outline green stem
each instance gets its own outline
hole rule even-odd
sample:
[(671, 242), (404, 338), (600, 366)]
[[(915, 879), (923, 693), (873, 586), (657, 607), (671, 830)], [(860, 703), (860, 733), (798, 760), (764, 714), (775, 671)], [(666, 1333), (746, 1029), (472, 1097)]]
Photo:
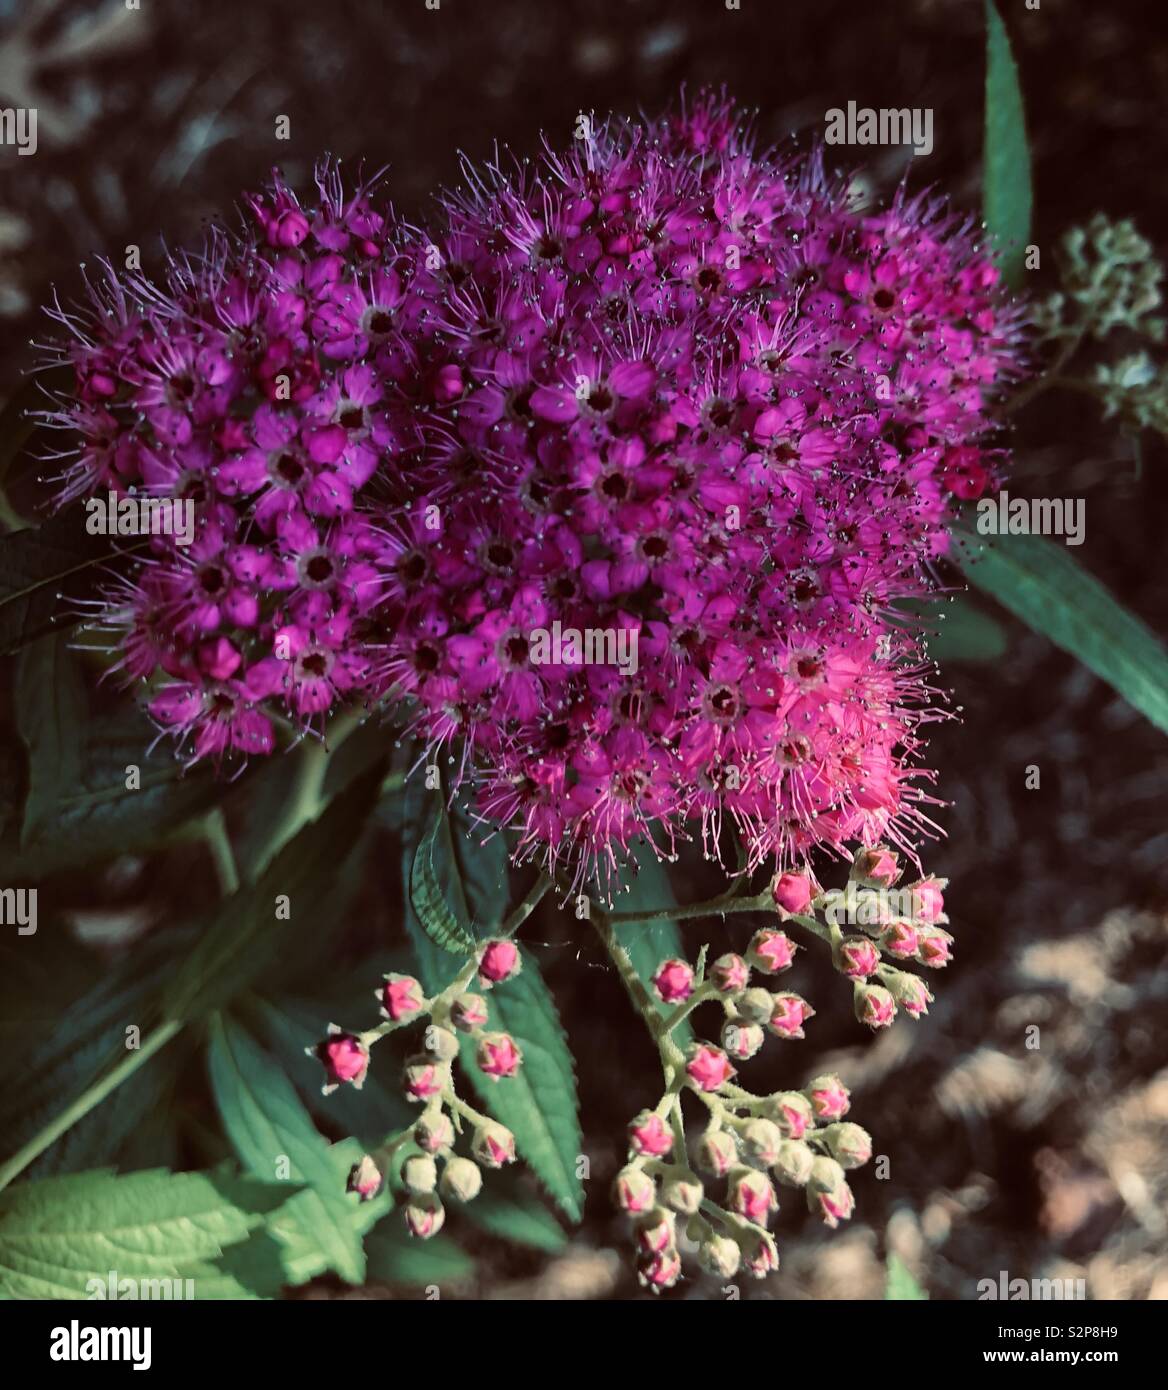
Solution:
[(227, 830), (225, 817), (221, 806), (216, 806), (203, 819), (203, 835), (213, 860), (222, 896), (228, 897), (237, 892), (241, 884), (236, 861)]
[(183, 1024), (180, 1020), (169, 1020), (156, 1028), (142, 1047), (131, 1052), (103, 1078), (87, 1090), (25, 1145), (0, 1168), (0, 1191), (4, 1188), (53, 1143), (105, 1099), (141, 1066), (181, 1031)]
[(628, 922), (651, 922), (661, 920), (676, 920), (712, 916), (725, 916), (752, 911), (774, 911), (774, 902), (768, 889), (754, 896), (746, 898), (737, 898), (730, 894), (698, 904), (672, 906), (650, 911), (627, 911), (608, 914), (608, 921), (617, 925)]

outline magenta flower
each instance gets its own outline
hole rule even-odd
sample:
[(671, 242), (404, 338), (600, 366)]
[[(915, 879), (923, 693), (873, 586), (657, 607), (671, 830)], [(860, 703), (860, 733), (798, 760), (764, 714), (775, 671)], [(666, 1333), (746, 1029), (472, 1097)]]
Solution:
[(522, 1062), (522, 1053), (511, 1037), (504, 1033), (485, 1034), (480, 1040), (477, 1055), (477, 1062), (482, 1072), (494, 1080), (517, 1075)]
[(674, 959), (663, 962), (653, 977), (653, 983), (659, 997), (663, 1002), (670, 1003), (683, 1002), (693, 993), (694, 979), (693, 969), (685, 961)]
[(721, 1088), (736, 1072), (725, 1053), (721, 1049), (708, 1045), (698, 1045), (693, 1048), (686, 1064), (686, 1073), (695, 1088), (704, 1091), (715, 1091)]
[(673, 1146), (674, 1136), (667, 1122), (655, 1112), (642, 1111), (630, 1124), (629, 1131), (630, 1148), (634, 1153), (656, 1157), (662, 1157), (668, 1154)]
[(424, 993), (419, 981), (415, 977), (396, 974), (390, 974), (385, 977), (385, 983), (379, 994), (382, 1004), (382, 1013), (392, 1021), (399, 1022), (409, 1018), (420, 1011), (424, 1002)]

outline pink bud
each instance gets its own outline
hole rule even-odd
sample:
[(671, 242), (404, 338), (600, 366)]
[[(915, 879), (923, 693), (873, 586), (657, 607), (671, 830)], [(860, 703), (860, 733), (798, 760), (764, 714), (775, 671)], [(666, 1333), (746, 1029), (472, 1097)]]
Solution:
[(619, 1172), (614, 1183), (614, 1194), (617, 1205), (625, 1212), (634, 1215), (644, 1213), (652, 1209), (656, 1201), (656, 1185), (651, 1177), (639, 1168), (629, 1164)]
[(921, 926), (918, 932), (918, 940), (917, 959), (923, 964), (932, 968), (942, 968), (952, 959), (950, 947), (954, 937), (936, 926)]
[(756, 1118), (749, 1121), (742, 1130), (742, 1144), (751, 1160), (764, 1167), (768, 1167), (776, 1162), (781, 1144), (784, 1142), (782, 1133), (777, 1124), (767, 1118)]
[(849, 1122), (831, 1124), (822, 1133), (831, 1154), (844, 1169), (853, 1169), (862, 1166), (869, 1161), (872, 1153), (872, 1143), (870, 1135), (861, 1127)]
[(891, 993), (884, 987), (857, 982), (854, 991), (854, 1010), (857, 1020), (874, 1029), (878, 1029), (890, 1026), (896, 1014), (896, 1003)]
[(638, 1154), (660, 1157), (667, 1155), (672, 1149), (674, 1138), (671, 1128), (659, 1114), (644, 1110), (629, 1125), (630, 1149)]
[(764, 1173), (742, 1169), (738, 1174), (732, 1176), (729, 1187), (730, 1208), (739, 1215), (759, 1225), (765, 1225), (773, 1211), (778, 1209), (778, 1201), (773, 1184)]
[(760, 1279), (779, 1269), (779, 1255), (773, 1238), (768, 1234), (763, 1234), (755, 1245), (745, 1248), (743, 1254), (743, 1267), (754, 1277)]
[(398, 1022), (408, 1018), (420, 1011), (424, 1003), (424, 993), (418, 980), (412, 976), (396, 974), (390, 974), (385, 977), (385, 983), (380, 993), (383, 1015), (393, 1021)]
[(797, 946), (784, 932), (772, 929), (763, 929), (755, 934), (748, 949), (749, 963), (767, 974), (775, 974), (787, 970), (792, 964)]
[(651, 1289), (655, 1292), (673, 1287), (681, 1276), (681, 1258), (675, 1247), (649, 1255), (642, 1255), (638, 1263), (638, 1279), (642, 1286)]
[(808, 1209), (814, 1213), (818, 1212), (829, 1227), (835, 1229), (841, 1221), (850, 1219), (854, 1210), (854, 1194), (845, 1180), (832, 1191), (818, 1191), (809, 1186), (807, 1190)]
[(774, 1005), (768, 1024), (770, 1030), (774, 1035), (787, 1040), (801, 1039), (805, 1036), (802, 1025), (816, 1013), (807, 1001), (793, 993), (783, 993), (774, 995)]
[(325, 1068), (327, 1080), (323, 1089), (326, 1094), (334, 1090), (342, 1083), (349, 1083), (359, 1090), (362, 1086), (369, 1066), (369, 1049), (358, 1036), (342, 1032), (336, 1025), (329, 1024), (328, 1037), (314, 1048), (308, 1050), (310, 1054), (315, 1055)]
[(439, 1198), (434, 1193), (420, 1193), (412, 1196), (405, 1208), (405, 1222), (411, 1236), (422, 1239), (428, 1239), (437, 1234), (444, 1224), (445, 1210)]
[(883, 948), (891, 957), (898, 959), (911, 959), (917, 954), (919, 939), (918, 930), (912, 923), (905, 921), (893, 921), (885, 927), (879, 939)]
[(412, 1101), (426, 1101), (441, 1093), (445, 1084), (447, 1073), (445, 1066), (422, 1055), (412, 1059), (406, 1064), (403, 1074), (404, 1088)]
[(848, 1090), (844, 1087), (839, 1077), (833, 1074), (824, 1074), (813, 1079), (803, 1091), (809, 1101), (817, 1119), (831, 1121), (841, 1119), (847, 1112), (850, 1107), (850, 1098)]
[(793, 914), (805, 913), (809, 907), (813, 896), (811, 879), (808, 875), (799, 873), (783, 873), (775, 881), (772, 887), (772, 894), (780, 910)]
[(383, 1182), (383, 1175), (374, 1160), (368, 1155), (364, 1155), (358, 1164), (353, 1166), (348, 1177), (347, 1192), (358, 1195), (362, 1202), (372, 1200), (381, 1189)]
[(920, 880), (911, 886), (914, 915), (917, 921), (932, 924), (945, 920), (943, 889), (948, 881), (930, 877)]
[(414, 1140), (423, 1150), (432, 1155), (437, 1154), (453, 1146), (455, 1138), (452, 1122), (447, 1115), (438, 1110), (426, 1112), (414, 1126), (413, 1135)]
[(699, 1144), (698, 1161), (703, 1170), (716, 1177), (724, 1177), (738, 1160), (738, 1147), (733, 1135), (727, 1130), (707, 1130)]
[(466, 993), (457, 997), (451, 1006), (451, 1020), (456, 1028), (466, 1033), (485, 1025), (488, 1019), (488, 1007), (484, 996), (474, 993)]
[(736, 1020), (728, 1020), (724, 1023), (721, 1033), (722, 1044), (728, 1055), (738, 1061), (747, 1060), (757, 1054), (766, 1039), (762, 1027), (757, 1024)]
[(841, 942), (839, 950), (839, 970), (851, 979), (863, 979), (875, 973), (881, 962), (880, 952), (873, 942), (865, 937), (854, 936), (846, 938)]
[(472, 1150), (476, 1159), (487, 1168), (497, 1169), (515, 1160), (516, 1154), (514, 1135), (502, 1125), (491, 1122), (477, 1130), (472, 1141)]
[(483, 1036), (479, 1043), (477, 1054), (477, 1062), (484, 1074), (496, 1080), (516, 1075), (522, 1062), (521, 1051), (510, 1036), (504, 1033), (491, 1033)]
[(675, 1244), (675, 1219), (672, 1213), (657, 1206), (636, 1227), (636, 1240), (640, 1250), (647, 1253), (662, 1252)]
[(778, 1127), (786, 1139), (802, 1139), (812, 1122), (812, 1104), (805, 1095), (797, 1092), (777, 1092), (768, 1097), (767, 1114)]
[(933, 1002), (933, 997), (922, 979), (912, 973), (899, 971), (888, 976), (886, 980), (887, 985), (896, 1003), (912, 1017), (919, 1017), (927, 1013), (928, 1005)]
[(747, 986), (749, 979), (749, 967), (743, 957), (730, 953), (719, 957), (710, 969), (710, 978), (721, 993), (737, 993)]
[(853, 868), (853, 877), (880, 887), (889, 887), (895, 883), (900, 874), (898, 854), (884, 847), (879, 847), (860, 850), (855, 857)]
[(686, 961), (671, 959), (662, 963), (653, 977), (653, 983), (660, 998), (667, 1003), (683, 1002), (691, 996), (694, 986), (694, 972)]
[(461, 369), (457, 364), (449, 363), (441, 367), (434, 375), (432, 381), (432, 394), (436, 402), (446, 404), (459, 399), (464, 391), (465, 385)]
[(686, 1065), (687, 1075), (695, 1088), (704, 1091), (716, 1091), (735, 1074), (735, 1070), (724, 1052), (720, 1049), (707, 1044), (700, 1044), (692, 1049)]
[(521, 967), (521, 961), (518, 949), (512, 941), (505, 939), (501, 939), (488, 942), (480, 955), (478, 966), (480, 983), (486, 988), (503, 981), (518, 973)]

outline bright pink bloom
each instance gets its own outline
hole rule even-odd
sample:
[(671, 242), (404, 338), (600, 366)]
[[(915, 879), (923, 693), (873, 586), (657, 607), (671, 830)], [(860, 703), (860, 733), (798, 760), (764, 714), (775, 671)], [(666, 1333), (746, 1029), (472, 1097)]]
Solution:
[(693, 993), (694, 983), (694, 976), (692, 968), (687, 962), (675, 959), (664, 961), (653, 978), (653, 984), (661, 1000), (667, 1003), (683, 1002)]
[(724, 1051), (709, 1045), (698, 1045), (692, 1051), (686, 1065), (686, 1072), (695, 1088), (705, 1091), (716, 1091), (736, 1073)]
[(389, 1019), (398, 1022), (408, 1018), (420, 1011), (424, 1002), (424, 993), (418, 980), (411, 976), (392, 974), (387, 976), (381, 994), (383, 1012)]
[(479, 958), (479, 980), (485, 987), (502, 982), (516, 974), (522, 965), (518, 949), (514, 942), (505, 939), (490, 942), (484, 949)]
[(344, 1033), (330, 1024), (330, 1035), (309, 1052), (316, 1056), (324, 1065), (327, 1078), (325, 1092), (335, 1089), (339, 1084), (348, 1083), (359, 1089), (363, 1084), (369, 1065), (369, 1049), (356, 1035)]
[(801, 873), (783, 873), (775, 881), (772, 888), (772, 893), (778, 906), (785, 911), (794, 914), (805, 913), (810, 905), (812, 897), (812, 884), (809, 875)]

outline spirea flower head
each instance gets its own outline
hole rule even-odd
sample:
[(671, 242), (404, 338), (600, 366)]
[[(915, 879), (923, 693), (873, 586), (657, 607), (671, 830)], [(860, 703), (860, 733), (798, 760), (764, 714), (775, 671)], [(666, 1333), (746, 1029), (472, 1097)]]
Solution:
[(666, 121), (585, 121), (572, 148), (474, 170), (443, 201), (441, 226), (412, 234), (406, 299), (425, 307), (402, 317), (399, 360), (411, 360), (420, 446), (409, 462), (406, 505), (384, 518), (397, 556), (384, 584), (387, 641), (374, 683), (413, 697), (416, 732), (432, 744), (461, 743), (483, 817), (520, 828), (520, 853), (583, 875), (619, 867), (631, 840), (648, 835), (665, 853), (697, 826), (711, 854), (728, 819), (746, 842), (751, 869), (769, 858), (795, 870), (816, 850), (893, 840), (909, 850), (923, 819), (915, 758), (932, 701), (916, 639), (888, 619), (890, 603), (926, 590), (928, 563), (944, 550), (953, 501), (990, 487), (1001, 460), (985, 443), (995, 392), (1016, 372), (1017, 311), (1003, 304), (996, 270), (971, 229), (933, 198), (898, 194), (884, 211), (862, 212), (814, 154), (799, 160), (756, 151), (744, 121), (728, 101), (707, 95)]

